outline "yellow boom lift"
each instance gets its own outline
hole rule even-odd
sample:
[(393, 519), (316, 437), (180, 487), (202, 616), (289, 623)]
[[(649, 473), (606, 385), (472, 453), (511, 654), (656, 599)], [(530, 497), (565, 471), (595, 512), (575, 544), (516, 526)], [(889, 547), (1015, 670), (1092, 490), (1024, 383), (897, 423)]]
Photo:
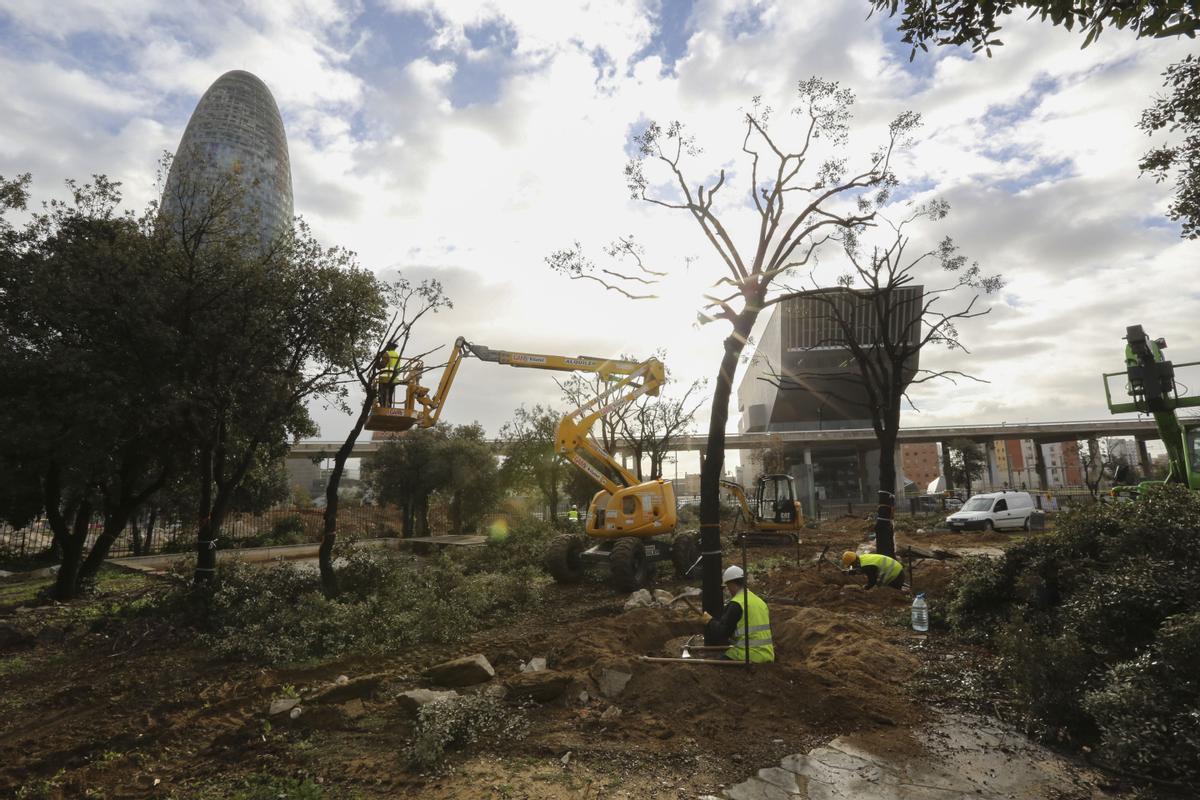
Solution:
[(563, 416), (556, 428), (555, 451), (572, 462), (602, 487), (592, 498), (585, 519), (585, 535), (559, 535), (548, 550), (546, 566), (557, 582), (579, 582), (587, 565), (608, 564), (615, 587), (627, 592), (645, 585), (654, 574), (654, 562), (671, 559), (677, 575), (683, 576), (699, 559), (698, 540), (693, 532), (674, 535), (677, 519), (673, 485), (664, 479), (641, 481), (590, 436), (591, 427), (604, 415), (645, 395), (656, 396), (665, 380), (665, 367), (656, 357), (640, 362), (584, 356), (571, 357), (491, 349), (457, 338), (435, 392), (419, 384), (424, 365), (415, 362), (402, 379), (404, 399), (390, 407), (376, 405), (366, 424), (367, 430), (404, 431), (414, 426), (431, 427), (438, 419), (462, 360), (467, 357), (522, 368), (598, 374), (609, 383), (601, 393)]
[(734, 524), (734, 533), (743, 516), (751, 529), (737, 533), (737, 542), (744, 540), (749, 544), (796, 544), (799, 540), (799, 532), (804, 526), (804, 518), (801, 504), (797, 499), (792, 476), (785, 474), (768, 474), (759, 477), (753, 500), (748, 499), (743, 486), (735, 481), (720, 480), (721, 486), (731, 492), (739, 504), (739, 515)]

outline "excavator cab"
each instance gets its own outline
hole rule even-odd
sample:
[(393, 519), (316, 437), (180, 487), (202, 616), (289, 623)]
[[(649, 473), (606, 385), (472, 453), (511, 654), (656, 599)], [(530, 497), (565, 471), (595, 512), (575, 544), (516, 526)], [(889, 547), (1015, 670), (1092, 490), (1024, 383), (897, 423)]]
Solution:
[[(744, 541), (752, 545), (799, 544), (798, 531), (805, 525), (801, 504), (797, 501), (793, 477), (786, 474), (770, 474), (759, 477), (753, 497), (748, 499), (742, 486), (732, 481), (721, 480), (721, 485), (733, 493), (739, 504), (739, 514), (733, 525), (737, 543)], [(752, 527), (748, 530), (737, 532), (738, 523), (744, 518)]]
[(760, 525), (764, 523), (791, 526), (802, 516), (799, 510), (792, 476), (785, 474), (762, 475), (758, 482), (756, 496), (756, 523)]

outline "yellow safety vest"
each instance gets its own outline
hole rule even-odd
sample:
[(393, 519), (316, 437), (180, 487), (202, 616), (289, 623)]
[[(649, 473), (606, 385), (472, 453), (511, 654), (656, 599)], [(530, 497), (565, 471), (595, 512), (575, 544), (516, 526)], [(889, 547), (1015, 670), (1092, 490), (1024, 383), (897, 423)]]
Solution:
[(886, 585), (898, 576), (903, 569), (903, 565), (897, 560), (880, 554), (863, 554), (859, 556), (860, 565), (874, 567), (878, 570), (877, 585)]
[(568, 512), (568, 521), (578, 521), (579, 517), (578, 510), (573, 509)]
[(734, 645), (724, 653), (727, 658), (738, 661), (746, 661), (745, 645), (749, 644), (749, 660), (753, 663), (769, 663), (775, 660), (768, 609), (766, 603), (756, 595), (744, 589), (732, 598), (732, 602), (737, 603), (742, 609), (742, 615), (734, 634)]
[(380, 371), (378, 378), (379, 383), (384, 384), (397, 382), (400, 362), (399, 352), (395, 349), (386, 351), (385, 356), (387, 360), (386, 368)]

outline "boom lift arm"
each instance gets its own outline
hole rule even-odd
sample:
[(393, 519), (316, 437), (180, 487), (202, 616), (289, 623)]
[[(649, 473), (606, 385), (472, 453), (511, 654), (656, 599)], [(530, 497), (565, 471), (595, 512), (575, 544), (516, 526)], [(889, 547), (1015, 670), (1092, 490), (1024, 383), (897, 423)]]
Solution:
[[(1200, 361), (1175, 365), (1164, 358), (1162, 350), (1166, 348), (1166, 339), (1151, 339), (1139, 324), (1127, 327), (1125, 355), (1126, 371), (1103, 374), (1107, 404), (1113, 414), (1134, 412), (1152, 415), (1167, 453), (1169, 470), (1164, 482), (1181, 484), (1200, 489), (1200, 426), (1183, 424), (1176, 413), (1179, 408), (1200, 407), (1200, 396), (1180, 396), (1175, 378), (1175, 369), (1196, 366)], [(1125, 390), (1133, 402), (1114, 402), (1108, 379), (1119, 376), (1127, 379)], [(1157, 482), (1145, 481), (1142, 486)]]
[[(401, 431), (413, 426), (428, 428), (436, 424), (463, 359), (469, 357), (514, 367), (569, 372), (590, 372), (612, 382), (597, 396), (565, 415), (558, 424), (556, 432), (556, 451), (574, 463), (610, 493), (639, 484), (637, 477), (597, 444), (589, 435), (592, 427), (602, 416), (645, 395), (656, 396), (665, 380), (665, 367), (656, 357), (640, 362), (584, 356), (572, 357), (492, 349), (483, 345), (472, 344), (463, 337), (457, 337), (436, 389), (433, 393), (419, 383), (425, 366), (420, 362), (414, 362), (402, 382), (406, 389), (402, 408), (375, 408), (377, 428)], [(619, 484), (587, 460), (583, 454), (604, 465), (620, 478)], [(391, 423), (378, 424), (386, 419)]]
[(652, 574), (654, 562), (670, 559), (678, 577), (685, 577), (699, 559), (698, 542), (693, 533), (675, 533), (678, 516), (672, 483), (662, 479), (641, 481), (595, 441), (589, 431), (602, 416), (645, 395), (656, 396), (665, 381), (665, 367), (657, 357), (641, 362), (583, 356), (571, 357), (491, 349), (457, 338), (435, 392), (420, 385), (424, 365), (415, 362), (404, 376), (405, 394), (402, 407), (376, 407), (368, 424), (369, 429), (406, 430), (414, 425), (430, 427), (437, 422), (463, 358), (469, 357), (514, 367), (570, 372), (590, 372), (601, 376), (608, 384), (599, 394), (563, 416), (556, 425), (555, 451), (575, 464), (602, 487), (591, 499), (584, 526), (587, 537), (570, 534), (559, 535), (547, 551), (546, 566), (559, 582), (575, 582), (582, 578), (585, 563), (607, 563), (615, 586), (625, 592), (644, 586)]

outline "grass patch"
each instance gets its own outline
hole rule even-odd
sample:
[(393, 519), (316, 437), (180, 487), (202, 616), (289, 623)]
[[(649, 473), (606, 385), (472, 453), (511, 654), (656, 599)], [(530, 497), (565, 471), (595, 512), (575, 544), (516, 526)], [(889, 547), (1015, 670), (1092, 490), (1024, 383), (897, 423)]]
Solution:
[(32, 662), (28, 657), (19, 655), (0, 658), (0, 676), (18, 675), (25, 672), (32, 666)]
[(264, 774), (256, 774), (191, 788), (182, 793), (173, 793), (169, 796), (175, 800), (336, 800), (353, 800), (362, 796), (357, 793), (348, 793), (340, 787), (334, 793), (308, 779), (302, 779)]

